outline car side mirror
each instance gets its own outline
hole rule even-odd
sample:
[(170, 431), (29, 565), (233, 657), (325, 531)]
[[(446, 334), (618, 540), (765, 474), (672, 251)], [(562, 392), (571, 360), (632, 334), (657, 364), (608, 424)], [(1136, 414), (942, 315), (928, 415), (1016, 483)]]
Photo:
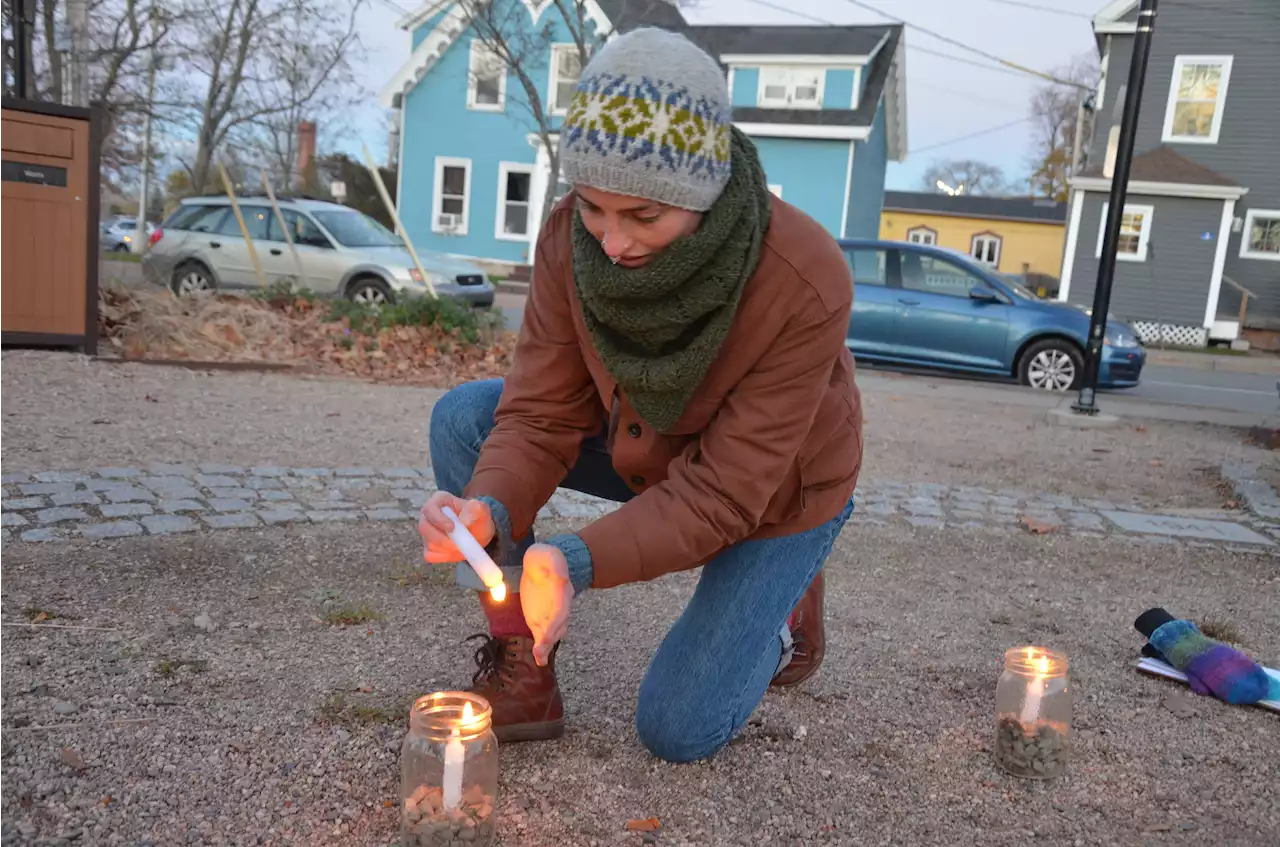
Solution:
[(969, 291), (969, 295), (970, 299), (981, 303), (995, 303), (1000, 302), (999, 295), (992, 289), (980, 286), (974, 286)]

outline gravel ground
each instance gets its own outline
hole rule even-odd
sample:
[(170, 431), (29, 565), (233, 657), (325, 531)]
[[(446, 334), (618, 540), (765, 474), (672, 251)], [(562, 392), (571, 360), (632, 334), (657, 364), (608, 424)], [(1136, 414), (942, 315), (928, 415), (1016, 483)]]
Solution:
[[(1280, 738), (1273, 713), (1218, 703), (1131, 669), (1141, 641), (1130, 622), (1153, 603), (1187, 615), (1229, 615), (1248, 650), (1273, 665), (1280, 656), (1280, 583), (1273, 559), (1172, 545), (969, 531), (912, 531), (860, 522), (845, 529), (828, 568), (828, 659), (818, 677), (794, 692), (770, 695), (743, 736), (710, 762), (676, 767), (651, 759), (632, 730), (634, 696), (646, 662), (693, 588), (690, 574), (583, 596), (560, 658), (569, 732), (558, 742), (503, 747), (499, 840), (510, 845), (639, 845), (642, 837), (622, 830), (627, 819), (658, 816), (663, 844), (1031, 844), (1272, 844), (1280, 825)], [(13, 548), (4, 559), (3, 618), (15, 622), (37, 609), (56, 613), (53, 623), (109, 628), (113, 631), (6, 629), (3, 655), (4, 843), (173, 844), (288, 844), (383, 845), (395, 840), (399, 740), (413, 695), (469, 681), (469, 649), (459, 641), (483, 626), (478, 606), (437, 572), (415, 570), (417, 540), (412, 526), (231, 532), (82, 545)], [(1045, 785), (1004, 776), (990, 761), (994, 688), (1003, 649), (1030, 641), (1065, 650), (1071, 660), (1077, 752), (1068, 777)], [(346, 629), (322, 623), (328, 607), (367, 603), (380, 619)], [(1180, 718), (1164, 702), (1190, 697), (1198, 715)]]
[[(3, 353), (3, 389), (8, 400), (3, 425), (3, 464), (6, 471), (65, 470), (156, 462), (219, 461), (238, 465), (333, 466), (354, 465), (393, 466), (425, 464), (429, 410), (439, 390), (261, 373), (204, 373), (152, 366), (95, 364), (80, 356), (22, 351)], [(1246, 443), (1241, 433), (1228, 428), (1139, 421), (1116, 430), (1080, 431), (1046, 426), (1041, 410), (946, 395), (924, 396), (894, 393), (901, 380), (862, 375), (867, 420), (864, 477), (871, 479), (1018, 488), (1074, 496), (1128, 499), (1166, 508), (1219, 507), (1225, 501), (1212, 468), (1226, 458), (1276, 466), (1275, 455)]]

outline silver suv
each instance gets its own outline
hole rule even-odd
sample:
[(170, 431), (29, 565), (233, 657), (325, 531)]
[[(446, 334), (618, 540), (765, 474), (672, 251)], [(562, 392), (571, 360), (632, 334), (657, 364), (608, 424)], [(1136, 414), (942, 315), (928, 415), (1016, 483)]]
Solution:
[[(246, 197), (237, 199), (268, 284), (287, 281), (318, 293), (370, 304), (393, 302), (401, 294), (427, 295), (428, 289), (402, 240), (369, 216), (343, 205), (312, 199), (276, 198), (301, 262), (302, 279), (267, 197)], [(258, 282), (247, 244), (227, 197), (187, 198), (151, 236), (142, 264), (147, 279), (183, 295), (218, 289), (257, 288)], [(471, 306), (488, 307), (494, 303), (494, 288), (481, 268), (469, 261), (430, 251), (419, 251), (419, 258), (437, 293)]]

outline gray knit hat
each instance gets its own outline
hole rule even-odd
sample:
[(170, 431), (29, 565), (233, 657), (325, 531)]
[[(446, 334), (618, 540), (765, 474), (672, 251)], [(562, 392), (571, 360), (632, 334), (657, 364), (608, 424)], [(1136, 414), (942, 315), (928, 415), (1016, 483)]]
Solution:
[(731, 105), (724, 73), (709, 55), (681, 34), (653, 28), (639, 28), (605, 44), (584, 69), (560, 132), (560, 162), (565, 181), (697, 211), (709, 210), (729, 180)]

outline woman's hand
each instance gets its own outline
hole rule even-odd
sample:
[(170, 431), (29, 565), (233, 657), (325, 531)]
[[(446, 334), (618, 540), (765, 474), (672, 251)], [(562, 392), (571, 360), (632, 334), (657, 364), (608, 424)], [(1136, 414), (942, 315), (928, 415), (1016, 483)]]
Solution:
[(483, 548), (492, 541), (496, 530), (488, 505), (481, 500), (465, 500), (443, 491), (436, 491), (422, 507), (418, 528), (424, 543), (424, 561), (435, 564), (460, 562), (465, 558), (448, 535), (454, 524), (442, 511), (444, 507), (450, 507)]
[(562, 552), (554, 546), (543, 544), (534, 544), (525, 552), (519, 596), (525, 619), (534, 637), (533, 655), (538, 666), (546, 666), (551, 650), (566, 634), (574, 590), (569, 575), (567, 562)]

